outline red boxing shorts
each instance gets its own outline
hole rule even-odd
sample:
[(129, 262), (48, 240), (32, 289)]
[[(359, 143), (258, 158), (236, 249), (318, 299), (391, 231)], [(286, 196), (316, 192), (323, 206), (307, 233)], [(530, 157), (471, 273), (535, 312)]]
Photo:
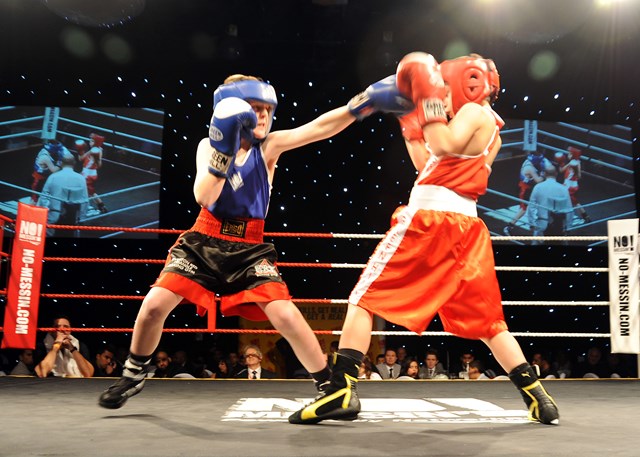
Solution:
[(204, 315), (207, 309), (215, 312), (215, 294), (221, 295), (221, 311), (224, 316), (238, 315), (251, 320), (267, 320), (267, 315), (254, 303), (278, 300), (290, 300), (291, 296), (276, 266), (277, 253), (272, 243), (262, 243), (264, 220), (252, 219), (221, 220), (216, 218), (206, 209), (202, 209), (193, 227), (188, 231), (182, 234), (170, 250), (166, 263), (159, 277), (153, 285), (163, 287), (183, 297), (184, 301), (196, 304), (200, 315)]
[(480, 218), (449, 212), (400, 207), (394, 214), (391, 227), (374, 252), (349, 298), (350, 304), (359, 306), (387, 320), (417, 333), (424, 331), (438, 312), (443, 323), (444, 330), (464, 338), (472, 339), (489, 338), (507, 330), (503, 312), (489, 232)]

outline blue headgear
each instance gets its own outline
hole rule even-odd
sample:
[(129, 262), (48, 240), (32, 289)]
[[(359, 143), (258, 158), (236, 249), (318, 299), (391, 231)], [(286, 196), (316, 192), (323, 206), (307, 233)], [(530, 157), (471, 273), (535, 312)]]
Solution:
[(544, 171), (543, 170), (543, 163), (545, 158), (543, 154), (542, 153), (534, 152), (536, 153), (532, 153), (528, 154), (527, 159), (531, 162), (538, 172)]
[(274, 88), (269, 84), (261, 81), (253, 80), (241, 80), (234, 82), (221, 85), (214, 91), (214, 110), (217, 103), (226, 98), (231, 97), (236, 97), (248, 101), (252, 100), (262, 102), (272, 106), (269, 122), (266, 133), (268, 134), (271, 128), (275, 111), (277, 106), (277, 98)]
[(47, 143), (45, 144), (44, 145), (44, 149), (48, 151), (52, 158), (54, 162), (54, 163), (61, 159), (63, 155), (63, 146), (59, 143)]

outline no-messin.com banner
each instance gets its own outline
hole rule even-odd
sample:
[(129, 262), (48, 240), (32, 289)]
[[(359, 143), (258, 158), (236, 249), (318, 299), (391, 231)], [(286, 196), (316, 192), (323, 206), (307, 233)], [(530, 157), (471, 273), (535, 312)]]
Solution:
[(640, 316), (639, 301), (640, 293), (639, 289), (638, 244), (639, 220), (634, 219), (608, 221), (609, 287), (611, 344), (611, 352), (616, 353), (640, 354)]
[(45, 240), (47, 216), (47, 209), (19, 203), (16, 222), (16, 230), (12, 252), (11, 267), (7, 289), (7, 305), (5, 310), (4, 327), (4, 335), (1, 348), (14, 348), (35, 349), (37, 328), (40, 287)]

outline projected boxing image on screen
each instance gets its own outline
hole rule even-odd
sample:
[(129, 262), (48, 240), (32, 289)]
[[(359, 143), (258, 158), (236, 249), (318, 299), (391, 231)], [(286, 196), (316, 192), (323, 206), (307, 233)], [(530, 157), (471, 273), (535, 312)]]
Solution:
[[(508, 119), (501, 133), (503, 145), (492, 167), (487, 195), (481, 197), (478, 207), (480, 214), (493, 235), (524, 236), (606, 236), (608, 219), (637, 218), (633, 165), (632, 132), (631, 127), (616, 125), (571, 123)], [(548, 244), (548, 241), (510, 241), (522, 244)]]
[[(0, 213), (15, 219), (19, 202), (48, 208), (48, 224), (110, 227), (159, 228), (159, 194), (164, 113), (160, 110), (144, 108), (107, 108), (12, 106), (0, 107)], [(103, 230), (49, 230), (47, 235), (62, 237), (157, 237), (157, 235)]]

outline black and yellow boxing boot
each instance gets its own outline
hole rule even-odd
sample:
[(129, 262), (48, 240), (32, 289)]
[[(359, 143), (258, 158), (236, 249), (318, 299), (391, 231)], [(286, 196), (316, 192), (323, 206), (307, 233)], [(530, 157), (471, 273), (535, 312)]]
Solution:
[(315, 424), (328, 419), (352, 421), (356, 419), (360, 410), (360, 402), (357, 395), (356, 386), (358, 373), (362, 358), (349, 353), (357, 351), (345, 350), (340, 350), (335, 355), (332, 377), (329, 385), (323, 386), (324, 388), (313, 402), (291, 415), (288, 420), (293, 424)]
[(520, 392), (528, 408), (528, 416), (530, 420), (539, 422), (549, 425), (559, 425), (559, 415), (558, 408), (553, 398), (549, 395), (540, 382), (533, 368), (527, 363), (523, 363), (512, 370), (508, 375), (510, 379), (516, 386)]

